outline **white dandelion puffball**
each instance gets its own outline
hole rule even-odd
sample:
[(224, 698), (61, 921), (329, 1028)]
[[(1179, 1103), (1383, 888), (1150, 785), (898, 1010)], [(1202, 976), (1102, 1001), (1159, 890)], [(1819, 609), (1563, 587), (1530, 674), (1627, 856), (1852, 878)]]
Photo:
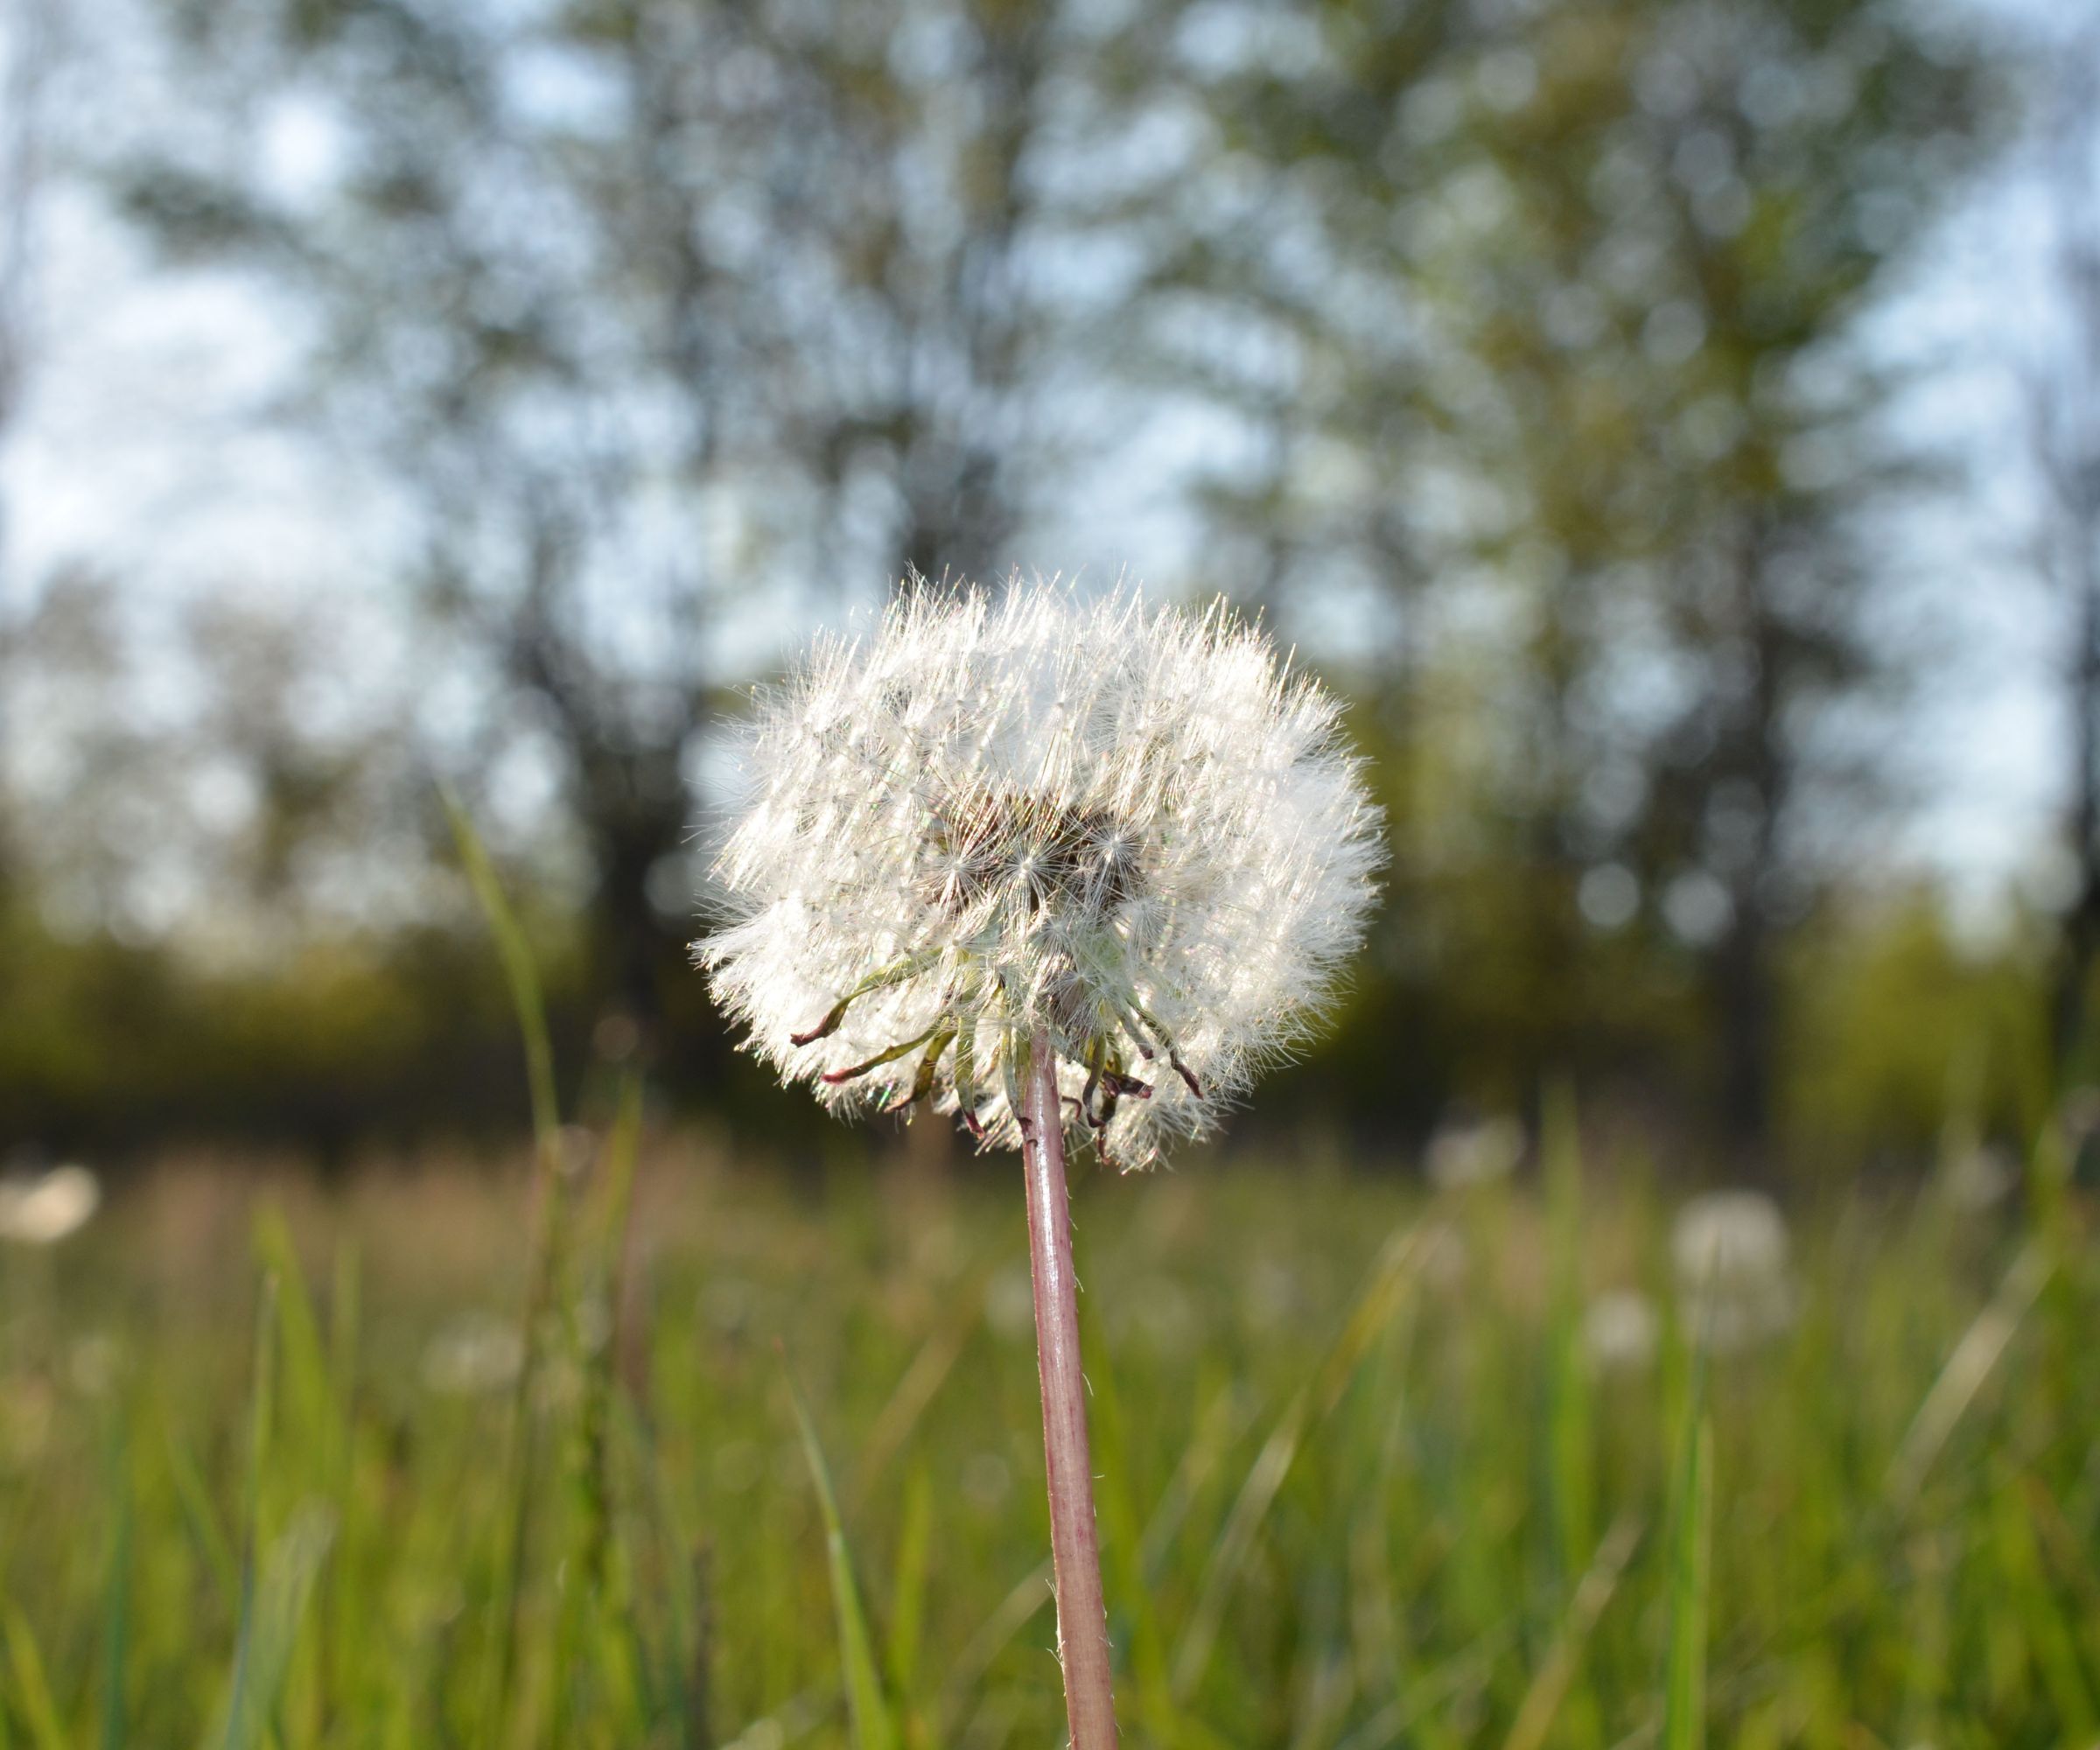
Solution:
[(1788, 1231), (1782, 1213), (1770, 1197), (1759, 1191), (1732, 1188), (1694, 1197), (1680, 1209), (1672, 1229), (1672, 1254), (1681, 1294), (1685, 1300), (1695, 1338), (1713, 1350), (1727, 1352), (1747, 1348), (1787, 1328), (1796, 1312)]
[(69, 1236), (90, 1220), (102, 1200), (101, 1184), (91, 1169), (77, 1165), (62, 1165), (37, 1178), (0, 1180), (0, 1240), (46, 1247)]
[(1661, 1321), (1654, 1304), (1638, 1291), (1620, 1289), (1605, 1293), (1588, 1304), (1582, 1324), (1582, 1341), (1592, 1362), (1602, 1371), (1631, 1371), (1647, 1366), (1654, 1358), (1661, 1337)]
[(1789, 1249), (1785, 1220), (1775, 1202), (1762, 1192), (1729, 1188), (1693, 1197), (1679, 1210), (1672, 1228), (1672, 1254), (1679, 1280), (1688, 1289), (1717, 1284), (1730, 1288), (1746, 1284), (1761, 1284), (1785, 1276)]
[(1151, 1165), (1173, 1140), (1201, 1134), (1264, 1065), (1304, 1039), (1362, 933), (1382, 854), (1378, 814), (1338, 735), (1339, 704), (1311, 679), (1284, 672), (1266, 637), (1219, 604), (1200, 615), (1152, 606), (1127, 589), (1089, 604), (1059, 584), (1035, 583), (994, 599), (981, 591), (899, 600), (870, 639), (822, 639), (785, 684), (761, 694), (746, 752), (751, 789), (713, 865), (725, 928), (695, 946), (722, 1006), (749, 1028), (747, 1047), (846, 1113), (928, 1100), (990, 1146), (1014, 1147), (1029, 1040), (1043, 1031), (1055, 1055), (1066, 1123), (1124, 1168)]

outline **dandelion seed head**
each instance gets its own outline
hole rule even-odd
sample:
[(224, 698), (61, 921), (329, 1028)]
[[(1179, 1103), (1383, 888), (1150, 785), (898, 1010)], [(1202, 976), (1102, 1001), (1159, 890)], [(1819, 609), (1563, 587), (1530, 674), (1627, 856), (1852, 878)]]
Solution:
[(1764, 1193), (1732, 1188), (1694, 1197), (1680, 1209), (1672, 1230), (1672, 1257), (1694, 1336), (1716, 1350), (1724, 1352), (1747, 1348), (1787, 1328), (1796, 1313), (1788, 1229), (1780, 1208)]
[(749, 1029), (748, 1047), (842, 1113), (925, 1101), (967, 1123), (985, 1146), (1016, 1146), (1020, 1060), (1037, 1030), (1050, 1038), (1068, 1123), (1122, 1167), (1150, 1165), (1176, 1141), (1204, 1133), (1264, 1067), (1307, 1037), (1362, 935), (1382, 854), (1378, 814), (1339, 734), (1339, 704), (1309, 678), (1285, 674), (1267, 638), (1221, 605), (1202, 614), (1152, 606), (1128, 589), (1089, 603), (1055, 583), (899, 601), (869, 637), (821, 640), (786, 683), (761, 694), (745, 752), (749, 790), (713, 864), (722, 928), (695, 947), (719, 1002)]
[(1506, 1115), (1441, 1126), (1431, 1139), (1424, 1154), (1424, 1171), (1432, 1184), (1439, 1190), (1451, 1191), (1491, 1184), (1509, 1178), (1522, 1159), (1528, 1139), (1522, 1121)]
[(1693, 1197), (1679, 1210), (1672, 1231), (1672, 1254), (1679, 1278), (1686, 1285), (1760, 1283), (1785, 1274), (1788, 1258), (1788, 1242), (1784, 1217), (1773, 1200), (1759, 1191), (1731, 1188)]
[(1653, 1360), (1660, 1341), (1661, 1322), (1656, 1308), (1646, 1296), (1634, 1290), (1620, 1289), (1606, 1292), (1589, 1303), (1581, 1326), (1584, 1347), (1593, 1364), (1604, 1372), (1631, 1371), (1644, 1368)]
[(102, 1200), (100, 1181), (89, 1167), (64, 1164), (38, 1177), (0, 1180), (0, 1239), (38, 1247), (54, 1244), (77, 1232), (94, 1214)]
[(1973, 1214), (1985, 1211), (2003, 1201), (2020, 1182), (2020, 1169), (2016, 1159), (2003, 1147), (1981, 1144), (1960, 1152), (1946, 1161), (1941, 1171), (1940, 1191), (1956, 1209)]

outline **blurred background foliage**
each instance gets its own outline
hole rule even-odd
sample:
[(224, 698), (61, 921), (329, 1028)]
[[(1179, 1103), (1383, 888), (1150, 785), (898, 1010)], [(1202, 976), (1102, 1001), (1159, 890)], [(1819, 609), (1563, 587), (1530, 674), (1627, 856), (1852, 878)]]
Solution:
[[(81, 212), (122, 234), (144, 284), (224, 298), (280, 368), (242, 405), (243, 428), (326, 467), (328, 512), (260, 553), (223, 537), (226, 588), (156, 592), (151, 527), (133, 576), (0, 546), (0, 1142), (123, 1154), (186, 1139), (244, 1139), (346, 1158), (396, 1138), (512, 1132), (525, 1108), (497, 970), (452, 857), (434, 780), (455, 784), (531, 910), (562, 1060), (587, 1113), (617, 1067), (639, 1059), (665, 1106), (773, 1138), (815, 1138), (816, 1120), (740, 1065), (685, 956), (740, 701), (808, 630), (907, 588), (1152, 554), (1155, 588), (1241, 602), (1344, 689), (1393, 841), (1389, 900), (1330, 1041), (1264, 1095), (1256, 1118), (1396, 1152), (1454, 1117), (1530, 1106), (1545, 1077), (1572, 1071), (1594, 1112), (1744, 1172), (1921, 1158), (1956, 1104), (1986, 1129), (2023, 1132), (2090, 1060), (2085, 1002), (2100, 931), (2100, 446), (2091, 408), (2100, 324), (2082, 43), (2040, 60), (1990, 11), (1878, 0), (13, 0), (0, 197), (0, 443), (30, 443), (42, 343), (68, 317), (35, 271)], [(1998, 896), (1983, 928), (1895, 845), (1917, 807), (1915, 746), (1951, 684), (1933, 654), (1950, 636), (1891, 531), (1979, 487), (1899, 413), (1918, 360), (1886, 341), (1891, 302), (1954, 204), (2012, 154), (2035, 154), (2061, 230), (2065, 346), (2033, 384), (2033, 526), (2006, 530), (2063, 640), (2064, 878)], [(16, 522), (51, 474), (7, 472)], [(234, 441), (201, 416), (185, 443)]]

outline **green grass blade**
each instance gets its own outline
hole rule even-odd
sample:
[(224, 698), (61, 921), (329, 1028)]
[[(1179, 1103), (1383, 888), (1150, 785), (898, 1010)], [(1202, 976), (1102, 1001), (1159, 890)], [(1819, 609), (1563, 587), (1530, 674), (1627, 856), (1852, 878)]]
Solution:
[(1571, 1088), (1557, 1082), (1545, 1096), (1541, 1142), (1546, 1194), (1550, 1253), (1550, 1379), (1547, 1429), (1553, 1514), (1562, 1572), (1570, 1585), (1586, 1570), (1593, 1552), (1594, 1472), (1589, 1376), (1583, 1348), (1581, 1171), (1578, 1121)]
[[(522, 1035), (538, 1162), (540, 1214), (534, 1244), (522, 1335), (524, 1357), (512, 1395), (512, 1444), (507, 1488), (508, 1529), (495, 1608), (495, 1648), (484, 1706), (484, 1731), (498, 1742), (507, 1735), (528, 1575), (533, 1504), (536, 1493), (536, 1434), (534, 1409), (542, 1322), (556, 1300), (566, 1249), (567, 1207), (557, 1090), (542, 987), (530, 946), (506, 897), (486, 850), (461, 804), (448, 788), (440, 789), (466, 873), (497, 945)], [(556, 1670), (557, 1690), (568, 1674)]]
[(29, 1622), (18, 1606), (10, 1602), (6, 1606), (5, 1628), (14, 1704), (28, 1726), (33, 1750), (68, 1750), (68, 1741), (54, 1702), (40, 1653)]
[(1996, 1367), (2021, 1323), (2041, 1293), (2051, 1274), (2051, 1257), (2040, 1245), (2030, 1241), (2017, 1255), (1992, 1300), (1978, 1313), (1950, 1354), (1917, 1410), (1887, 1474), (1886, 1488), (1891, 1502), (1900, 1512), (1909, 1508), (1938, 1454)]
[(361, 1259), (355, 1240), (346, 1233), (339, 1239), (334, 1254), (332, 1275), (328, 1364), (339, 1424), (347, 1432), (355, 1399), (361, 1328)]
[(825, 1534), (844, 1679), (852, 1721), (854, 1741), (859, 1750), (897, 1750), (896, 1727), (885, 1698), (830, 1472), (802, 1395), (790, 1375), (788, 1385), (804, 1452), (816, 1492)]
[(1229, 1597), (1250, 1555), (1260, 1528), (1287, 1478), (1307, 1426), (1334, 1407), (1368, 1349), (1396, 1313), (1418, 1252), (1412, 1228), (1396, 1234), (1385, 1247), (1350, 1315), (1310, 1381), (1287, 1404), (1257, 1455), (1213, 1549), (1191, 1617), (1177, 1652), (1172, 1672), (1172, 1691), (1177, 1703), (1186, 1702), (1207, 1670)]
[(1162, 1746), (1180, 1741), (1165, 1634), (1158, 1619), (1155, 1593), (1145, 1575), (1142, 1531), (1134, 1496), (1130, 1450), (1110, 1345), (1094, 1297), (1085, 1297), (1080, 1306), (1083, 1348), (1089, 1360), (1087, 1377), (1092, 1389), (1089, 1410), (1102, 1556), (1114, 1581), (1110, 1616), (1127, 1620), (1131, 1701), (1147, 1734)]
[(247, 1703), (256, 1619), (256, 1578), (260, 1527), (262, 1480), (267, 1466), (274, 1413), (274, 1367), (278, 1287), (274, 1273), (264, 1278), (256, 1315), (248, 1474), (243, 1516), (243, 1542), (239, 1590), (239, 1624), (228, 1701), (224, 1712), (227, 1735), (220, 1740), (231, 1749), (234, 1732)]
[[(1448, 1709), (1457, 1697), (1477, 1693), (1486, 1688), (1494, 1662), (1513, 1635), (1505, 1625), (1489, 1632), (1436, 1669), (1424, 1673), (1400, 1695), (1341, 1740), (1337, 1750), (1390, 1750), (1427, 1726), (1439, 1711)], [(1431, 1741), (1450, 1741), (1443, 1737)]]
[(128, 1448), (120, 1431), (113, 1437), (110, 1460), (112, 1508), (111, 1548), (106, 1576), (98, 1699), (102, 1750), (122, 1750), (127, 1737), (124, 1674), (129, 1642), (133, 1526), (133, 1502), (128, 1469)]
[(858, 1508), (876, 1487), (891, 1460), (904, 1448), (949, 1376), (979, 1325), (992, 1270), (987, 1265), (978, 1268), (952, 1298), (942, 1320), (925, 1339), (859, 1446), (848, 1498)]
[(1149, 1516), (1137, 1547), (1141, 1571), (1148, 1584), (1161, 1572), (1194, 1504), (1249, 1421), (1238, 1393), (1228, 1384), (1214, 1391), (1200, 1410), (1172, 1474)]
[(324, 1709), (335, 1704), (357, 1680), (364, 1645), (381, 1626), (371, 1622), (360, 1593), (355, 1549), (358, 1498), (355, 1488), (355, 1424), (361, 1330), (361, 1270), (360, 1251), (352, 1236), (340, 1236), (333, 1252), (329, 1308), (327, 1368), (332, 1439), (326, 1477), (327, 1494), (336, 1517), (336, 1553), (321, 1607), (324, 1619)]
[(604, 1216), (598, 1248), (606, 1310), (612, 1325), (605, 1348), (608, 1383), (618, 1368), (625, 1333), (622, 1323), (629, 1311), (629, 1263), (634, 1190), (638, 1166), (645, 1091), (640, 1074), (630, 1070), (620, 1078), (614, 1123), (606, 1145)]
[(942, 1714), (944, 1724), (955, 1720), (999, 1656), (1036, 1615), (1054, 1604), (1054, 1563), (1046, 1558), (1010, 1590), (965, 1644), (944, 1677), (942, 1690)]
[(276, 1310), (278, 1354), (289, 1434), (301, 1444), (301, 1459), (310, 1455), (329, 1463), (338, 1443), (336, 1406), (328, 1361), (309, 1290), (286, 1220), (280, 1210), (268, 1208), (256, 1214), (253, 1243), (261, 1265), (277, 1284)]
[(271, 1720), (333, 1532), (332, 1516), (317, 1502), (301, 1508), (271, 1547), (256, 1585), (234, 1679), (219, 1720), (204, 1743), (228, 1750), (256, 1750), (268, 1740)]
[(240, 1563), (220, 1521), (194, 1454), (178, 1432), (171, 1428), (166, 1436), (166, 1452), (170, 1477), (188, 1530), (227, 1606), (237, 1608), (242, 1584)]
[(606, 1184), (596, 1273), (610, 1326), (595, 1353), (584, 1357), (584, 1392), (578, 1418), (579, 1459), (577, 1477), (583, 1502), (578, 1532), (581, 1570), (589, 1589), (602, 1588), (610, 1571), (613, 1532), (612, 1405), (618, 1370), (628, 1224), (643, 1101), (640, 1077), (630, 1072), (622, 1078), (615, 1121), (606, 1147)]
[(1640, 1522), (1630, 1517), (1617, 1522), (1605, 1539), (1575, 1592), (1558, 1636), (1534, 1676), (1504, 1744), (1504, 1750), (1544, 1750), (1562, 1703), (1577, 1672), (1590, 1638), (1640, 1538)]
[(2077, 1650), (2076, 1634), (2048, 1580), (2038, 1543), (2033, 1506), (2009, 1476), (1998, 1488), (1992, 1508), (1995, 1544), (1998, 1553), (2001, 1598), (2023, 1620), (2031, 1656), (2053, 1710), (2063, 1745), (2090, 1746), (2097, 1741), (2094, 1701)]
[(907, 1705), (916, 1689), (918, 1661), (922, 1634), (934, 1516), (931, 1477), (923, 1463), (913, 1466), (906, 1480), (892, 1591), (887, 1651), (891, 1683), (900, 1705)]
[(535, 1134), (550, 1165), (559, 1158), (559, 1118), (552, 1049), (538, 972), (525, 934), (508, 901), (485, 847), (460, 802), (449, 787), (441, 787), (442, 798), (469, 883), (494, 934), (510, 990), (523, 1041)]
[(1669, 1628), (1662, 1750), (1701, 1750), (1704, 1741), (1704, 1697), (1711, 1548), (1712, 1429), (1704, 1400), (1705, 1363), (1703, 1350), (1695, 1360), (1676, 1447), (1673, 1525), (1669, 1568)]

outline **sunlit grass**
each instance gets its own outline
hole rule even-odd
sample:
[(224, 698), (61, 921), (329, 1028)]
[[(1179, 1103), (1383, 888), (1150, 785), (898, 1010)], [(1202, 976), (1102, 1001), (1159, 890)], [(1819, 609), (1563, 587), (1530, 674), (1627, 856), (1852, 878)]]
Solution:
[[(458, 1163), (322, 1188), (302, 1178), (171, 1172), (144, 1183), (55, 1252), (7, 1255), (0, 1351), (0, 1710), (8, 1744), (1043, 1744), (1060, 1733), (1021, 1204), (1007, 1161), (769, 1171), (660, 1136), (642, 1147), (620, 1288), (621, 1149), (601, 1146), (568, 1187), (569, 1259), (543, 1307), (527, 1418), (538, 1461), (518, 1461), (519, 1312), (534, 1298), (532, 1178)], [(1844, 1197), (1796, 1226), (1786, 1326), (1694, 1360), (1695, 1311), (1671, 1284), (1667, 1208), (1628, 1175), (1560, 1156), (1546, 1174), (1430, 1196), (1372, 1176), (1277, 1163), (1082, 1185), (1078, 1220), (1120, 1708), (1131, 1742), (1319, 1746), (2087, 1743), (2100, 1684), (2100, 1361), (2094, 1353), (2095, 1275), (2078, 1209), (2045, 1180), (2026, 1214), (1956, 1212), (1933, 1193)], [(1628, 1286), (1662, 1312), (1658, 1349), (1606, 1363), (1584, 1340), (1584, 1306)], [(828, 1539), (818, 1455), (839, 1517)]]

